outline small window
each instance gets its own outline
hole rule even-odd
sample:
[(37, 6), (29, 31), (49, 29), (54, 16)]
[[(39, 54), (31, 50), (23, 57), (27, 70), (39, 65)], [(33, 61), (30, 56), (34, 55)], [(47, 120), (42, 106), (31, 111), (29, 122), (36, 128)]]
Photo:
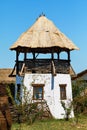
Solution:
[(60, 87), (60, 98), (61, 100), (65, 100), (66, 98), (66, 84), (61, 84), (59, 85)]
[(43, 90), (44, 84), (32, 84), (33, 88), (33, 99), (36, 100), (43, 100)]

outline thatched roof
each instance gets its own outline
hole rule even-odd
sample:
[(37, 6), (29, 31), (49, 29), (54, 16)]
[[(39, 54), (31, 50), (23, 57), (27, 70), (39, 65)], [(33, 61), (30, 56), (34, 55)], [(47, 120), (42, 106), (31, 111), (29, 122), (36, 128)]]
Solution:
[(74, 45), (72, 41), (70, 40), (57, 28), (56, 27), (53, 23), (53, 22), (48, 19), (44, 16), (40, 16), (36, 21), (33, 26), (30, 27), (27, 31), (22, 34), (19, 38), (10, 48), (11, 50), (15, 50), (19, 49), (17, 50), (24, 52), (25, 50), (29, 52), (35, 51), (38, 52), (46, 52), (46, 53), (52, 50), (49, 50), (53, 48), (54, 52), (58, 52), (58, 48), (59, 50), (60, 48), (64, 50), (64, 49), (73, 50), (78, 49), (78, 47)]
[(76, 80), (80, 79), (83, 80), (81, 79), (87, 80), (87, 69), (84, 70), (79, 73), (74, 77), (73, 76), (72, 80)]
[(10, 69), (6, 68), (8, 69), (0, 69), (0, 83), (7, 83), (5, 84), (10, 83), (15, 83), (15, 77), (9, 77), (10, 73), (11, 75), (12, 69), (8, 68)]

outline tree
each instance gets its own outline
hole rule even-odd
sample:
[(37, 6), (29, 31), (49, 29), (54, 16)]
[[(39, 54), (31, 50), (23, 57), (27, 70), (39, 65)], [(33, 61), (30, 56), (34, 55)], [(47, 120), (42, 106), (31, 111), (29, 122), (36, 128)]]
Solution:
[(72, 88), (73, 98), (80, 96), (85, 95), (85, 91), (87, 88), (87, 82), (84, 80), (77, 80), (72, 83)]

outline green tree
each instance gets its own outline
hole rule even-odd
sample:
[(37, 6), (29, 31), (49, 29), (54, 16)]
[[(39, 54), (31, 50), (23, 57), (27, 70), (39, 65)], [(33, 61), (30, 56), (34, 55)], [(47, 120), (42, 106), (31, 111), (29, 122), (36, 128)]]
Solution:
[(73, 82), (72, 83), (72, 88), (73, 98), (80, 96), (85, 94), (85, 90), (87, 89), (87, 82), (83, 80), (77, 80)]
[(79, 115), (84, 113), (85, 111), (87, 114), (87, 94), (85, 93), (87, 88), (87, 82), (83, 80), (77, 80), (72, 84), (73, 98), (73, 103), (74, 111), (76, 119), (77, 124), (78, 122)]

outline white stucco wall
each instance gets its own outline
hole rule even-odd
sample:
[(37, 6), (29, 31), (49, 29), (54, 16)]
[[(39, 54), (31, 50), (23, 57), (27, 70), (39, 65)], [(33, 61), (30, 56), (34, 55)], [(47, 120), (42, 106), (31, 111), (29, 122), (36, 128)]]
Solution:
[[(69, 100), (72, 100), (72, 93), (71, 78), (69, 74), (57, 74), (56, 76), (52, 77), (52, 74), (25, 74), (24, 79), (24, 84), (30, 92), (32, 97), (33, 95), (33, 90), (32, 83), (37, 84), (45, 84), (44, 89), (44, 99), (46, 100), (52, 114), (54, 118), (59, 119), (64, 118), (64, 111), (61, 105), (60, 100), (60, 89), (59, 84), (64, 84), (68, 85), (66, 87), (66, 92), (67, 100), (65, 100), (66, 104)], [(74, 115), (72, 110), (71, 115), (72, 118)]]

